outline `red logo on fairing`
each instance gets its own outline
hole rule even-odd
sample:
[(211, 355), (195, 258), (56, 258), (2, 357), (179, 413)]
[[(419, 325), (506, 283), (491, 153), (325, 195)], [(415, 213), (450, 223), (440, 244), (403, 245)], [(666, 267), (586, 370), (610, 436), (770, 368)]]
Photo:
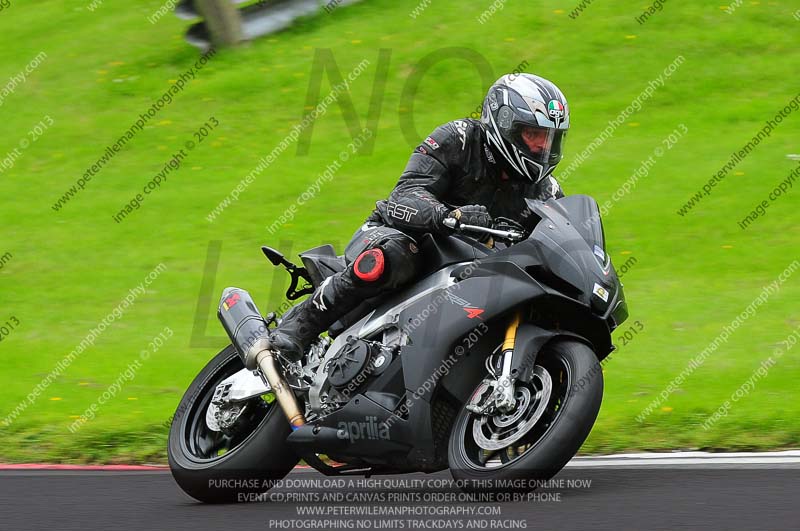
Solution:
[(482, 320), (480, 316), (485, 310), (481, 308), (473, 307), (470, 302), (462, 298), (447, 290), (445, 290), (444, 294), (447, 300), (453, 304), (462, 308), (467, 313), (467, 317), (470, 319), (478, 318)]
[(240, 298), (240, 294), (238, 293), (234, 293), (233, 295), (229, 297), (224, 301), (223, 306), (225, 310), (228, 310), (239, 302)]
[(463, 307), (463, 310), (467, 312), (467, 317), (471, 319), (478, 317), (486, 310), (478, 308)]

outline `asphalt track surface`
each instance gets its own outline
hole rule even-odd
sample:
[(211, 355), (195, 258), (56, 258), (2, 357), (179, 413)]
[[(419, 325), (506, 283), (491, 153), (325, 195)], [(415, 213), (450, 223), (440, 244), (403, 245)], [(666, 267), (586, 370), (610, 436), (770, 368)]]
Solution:
[[(450, 479), (448, 472), (426, 475), (372, 476), (372, 485), (324, 486), (325, 477), (310, 469), (295, 469), (286, 479), (304, 483), (305, 487), (270, 490), (272, 498), (279, 496), (372, 496), (375, 501), (352, 501), (305, 503), (270, 500), (224, 505), (203, 505), (189, 498), (176, 485), (168, 471), (132, 471), (0, 470), (0, 530), (221, 530), (228, 531), (278, 529), (530, 529), (565, 530), (667, 530), (690, 529), (733, 530), (777, 530), (800, 529), (800, 457), (773, 459), (733, 458), (726, 460), (700, 458), (690, 456), (661, 459), (624, 458), (575, 460), (545, 487), (534, 492), (538, 499), (498, 503), (443, 501), (443, 496), (457, 496), (456, 491), (435, 486)], [(378, 511), (391, 506), (407, 512), (402, 515), (356, 515), (352, 511)], [(299, 507), (314, 506), (328, 513), (311, 516), (299, 513)], [(391, 495), (403, 497), (405, 501), (386, 501)], [(425, 497), (439, 498), (437, 502), (425, 501)]]

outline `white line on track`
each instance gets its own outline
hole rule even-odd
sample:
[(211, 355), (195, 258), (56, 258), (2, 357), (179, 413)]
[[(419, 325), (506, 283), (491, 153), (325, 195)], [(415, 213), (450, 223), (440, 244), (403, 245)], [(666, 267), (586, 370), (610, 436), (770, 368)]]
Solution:
[[(702, 468), (735, 469), (758, 468), (800, 468), (800, 449), (790, 451), (749, 453), (751, 452), (723, 453), (692, 452), (652, 453), (637, 453), (578, 457), (574, 458), (566, 465), (566, 469), (601, 468), (657, 468), (661, 469)], [(131, 475), (161, 474), (169, 471), (166, 467), (160, 469), (123, 471), (98, 467), (77, 468), (70, 470), (48, 469), (46, 464), (41, 465), (42, 468), (35, 468), (36, 465), (27, 465), (21, 469), (14, 466), (0, 464), (0, 475), (71, 475), (78, 474), (101, 475), (114, 475), (118, 474)], [(318, 473), (313, 469), (307, 466), (296, 466), (292, 473)]]
[(651, 468), (673, 468), (688, 467), (731, 468), (772, 467), (780, 468), (789, 467), (800, 467), (800, 451), (793, 450), (778, 452), (760, 452), (712, 453), (695, 451), (689, 452), (620, 454), (605, 456), (591, 456), (574, 458), (567, 464), (567, 468), (593, 468), (597, 467), (614, 468), (630, 467)]

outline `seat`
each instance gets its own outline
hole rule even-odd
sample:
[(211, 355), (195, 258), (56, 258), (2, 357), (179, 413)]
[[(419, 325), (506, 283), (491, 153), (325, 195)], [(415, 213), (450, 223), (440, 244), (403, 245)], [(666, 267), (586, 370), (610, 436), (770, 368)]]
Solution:
[(311, 279), (314, 287), (318, 287), (322, 282), (326, 278), (345, 269), (346, 265), (344, 256), (337, 255), (332, 245), (326, 244), (306, 251), (300, 254), (301, 260)]

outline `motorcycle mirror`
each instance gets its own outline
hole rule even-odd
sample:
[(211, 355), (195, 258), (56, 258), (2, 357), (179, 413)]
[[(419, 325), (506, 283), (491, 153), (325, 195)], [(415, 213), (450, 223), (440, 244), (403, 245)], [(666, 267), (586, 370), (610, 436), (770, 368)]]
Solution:
[(262, 251), (271, 263), (276, 266), (281, 265), (288, 263), (283, 254), (276, 250), (272, 248), (265, 246), (261, 246)]

